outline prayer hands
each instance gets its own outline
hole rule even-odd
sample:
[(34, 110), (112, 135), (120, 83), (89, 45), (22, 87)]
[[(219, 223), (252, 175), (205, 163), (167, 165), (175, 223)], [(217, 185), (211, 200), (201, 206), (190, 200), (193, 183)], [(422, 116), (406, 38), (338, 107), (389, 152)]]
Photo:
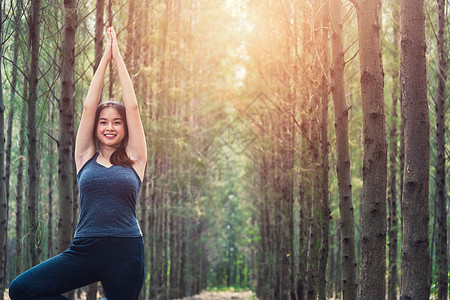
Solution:
[(108, 61), (113, 60), (117, 62), (117, 59), (121, 59), (120, 51), (119, 48), (117, 40), (116, 33), (113, 27), (109, 27), (107, 31), (108, 40), (104, 54), (105, 58), (109, 59), (108, 60)]
[(103, 56), (109, 62), (112, 58), (112, 40), (110, 36), (110, 28), (108, 28), (108, 32), (107, 36), (108, 36), (106, 47)]

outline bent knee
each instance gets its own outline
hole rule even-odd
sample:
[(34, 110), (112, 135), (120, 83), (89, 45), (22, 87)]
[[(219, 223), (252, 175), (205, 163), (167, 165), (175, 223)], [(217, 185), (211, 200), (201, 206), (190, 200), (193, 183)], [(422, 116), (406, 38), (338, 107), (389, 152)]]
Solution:
[(16, 300), (25, 299), (31, 299), (29, 293), (26, 282), (20, 278), (20, 276), (18, 277), (12, 281), (9, 287), (9, 297), (13, 300), (18, 299)]

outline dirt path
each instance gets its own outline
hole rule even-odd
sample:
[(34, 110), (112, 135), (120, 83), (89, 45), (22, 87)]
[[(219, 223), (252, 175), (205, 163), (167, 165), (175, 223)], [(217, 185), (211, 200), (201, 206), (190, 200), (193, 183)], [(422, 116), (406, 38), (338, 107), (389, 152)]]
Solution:
[(192, 297), (183, 298), (182, 300), (247, 300), (251, 299), (253, 300), (257, 300), (257, 299), (253, 292), (249, 291), (245, 292), (231, 292), (227, 291), (221, 292), (213, 292), (205, 291), (200, 294)]
[[(205, 291), (198, 295), (181, 299), (182, 300), (258, 300), (254, 294), (254, 293), (250, 291), (242, 292), (231, 292), (227, 291), (221, 292), (211, 292)], [(5, 300), (10, 300), (10, 299), (7, 294), (7, 292), (5, 292), (4, 297)], [(87, 298), (83, 297), (82, 296), (81, 300)]]

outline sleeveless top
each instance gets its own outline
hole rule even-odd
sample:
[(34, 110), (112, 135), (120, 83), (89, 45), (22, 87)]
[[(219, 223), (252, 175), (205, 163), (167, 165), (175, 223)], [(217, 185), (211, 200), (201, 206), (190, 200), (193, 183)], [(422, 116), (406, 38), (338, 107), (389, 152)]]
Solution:
[(96, 162), (99, 152), (97, 151), (95, 155), (89, 160), (85, 164), (77, 174), (80, 199), (80, 214), (78, 224), (75, 232), (74, 237), (140, 237), (142, 234), (136, 216), (136, 203), (140, 187), (142, 183), (134, 168), (115, 165), (108, 168)]

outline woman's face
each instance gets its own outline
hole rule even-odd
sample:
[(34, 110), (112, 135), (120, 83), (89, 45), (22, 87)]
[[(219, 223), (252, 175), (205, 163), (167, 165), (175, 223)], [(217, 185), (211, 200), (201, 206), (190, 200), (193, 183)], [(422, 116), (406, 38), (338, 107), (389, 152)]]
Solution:
[(125, 125), (118, 111), (114, 108), (110, 107), (105, 107), (100, 113), (96, 131), (97, 136), (102, 146), (107, 146), (113, 148), (118, 148), (122, 141), (125, 136)]

